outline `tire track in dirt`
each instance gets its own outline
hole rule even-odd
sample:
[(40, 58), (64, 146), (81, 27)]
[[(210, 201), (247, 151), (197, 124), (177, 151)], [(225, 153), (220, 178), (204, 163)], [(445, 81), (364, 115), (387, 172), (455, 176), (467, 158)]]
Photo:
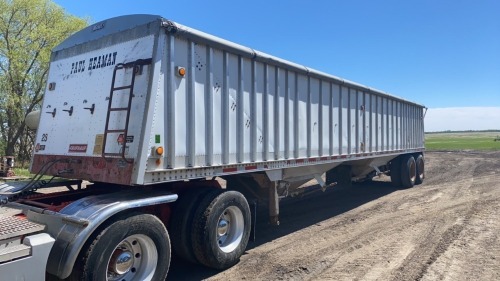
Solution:
[[(458, 218), (447, 223), (452, 226), (444, 229), (441, 225), (447, 225), (446, 221), (437, 219), (429, 230), (429, 220), (424, 218), (417, 220), (413, 218), (406, 221), (403, 217), (410, 215), (407, 211), (402, 214), (389, 217), (384, 220), (379, 220), (380, 227), (376, 227), (376, 223), (368, 223), (371, 231), (349, 237), (348, 235), (340, 236), (335, 233), (328, 234), (326, 229), (316, 228), (313, 232), (318, 232), (328, 236), (335, 236), (345, 243), (333, 243), (326, 238), (319, 242), (309, 239), (306, 243), (300, 244), (293, 242), (284, 244), (259, 257), (259, 261), (268, 261), (273, 269), (271, 272), (263, 272), (254, 277), (258, 279), (264, 276), (289, 280), (303, 280), (313, 278), (323, 279), (325, 278), (344, 279), (361, 278), (376, 279), (381, 276), (374, 268), (372, 261), (380, 259), (383, 253), (387, 256), (397, 256), (396, 252), (405, 249), (400, 257), (403, 261), (397, 272), (405, 272), (404, 276), (400, 274), (394, 275), (395, 279), (418, 279), (441, 253), (457, 238), (463, 228), (462, 224), (457, 224)], [(444, 175), (449, 179), (454, 179), (445, 194), (440, 196), (452, 199), (459, 198), (470, 189), (475, 161), (456, 161), (457, 167), (451, 175)], [(436, 195), (437, 189), (433, 193), (415, 194), (411, 192), (404, 196), (394, 203), (399, 212), (427, 204)], [(428, 229), (427, 234), (418, 234), (425, 238), (416, 242), (416, 246), (409, 246), (405, 235), (399, 235), (401, 239), (389, 243), (385, 240), (378, 237), (402, 232), (405, 228), (415, 225), (419, 220), (418, 229)], [(362, 212), (352, 214), (357, 218), (358, 224), (362, 224), (368, 215), (383, 211), (391, 204), (378, 204), (376, 208), (368, 208)], [(451, 206), (443, 207), (435, 211), (435, 216), (447, 211), (454, 214), (460, 206), (462, 210), (464, 205), (454, 201)], [(419, 268), (412, 268), (415, 266), (406, 266), (405, 263), (413, 265), (415, 258), (419, 260), (427, 256), (428, 263)], [(313, 253), (290, 259), (282, 257), (293, 256), (294, 252), (306, 252), (308, 250)], [(423, 246), (432, 240), (436, 245), (434, 249)], [(395, 221), (400, 227), (392, 227), (388, 221)], [(368, 258), (366, 252), (370, 247), (373, 252), (367, 254), (374, 256)], [(299, 231), (296, 235), (300, 237), (304, 234)], [(470, 209), (469, 205), (459, 213)], [(441, 237), (440, 241), (434, 241), (436, 237)], [(297, 241), (293, 235), (290, 240)], [(336, 267), (333, 272), (328, 269)], [(331, 226), (334, 230), (338, 225)], [(367, 235), (371, 239), (364, 239)], [(314, 248), (309, 247), (315, 243)], [(256, 260), (252, 263), (257, 264)], [(360, 225), (351, 225), (355, 227)]]
[[(259, 263), (272, 264), (271, 272), (260, 272), (252, 277), (259, 279), (262, 275), (271, 274), (278, 279), (285, 276), (287, 280), (296, 278), (304, 279), (308, 276), (313, 276), (334, 264), (339, 257), (352, 254), (375, 243), (374, 240), (379, 238), (385, 239), (384, 229), (388, 233), (392, 231), (399, 231), (405, 227), (404, 218), (409, 216), (406, 212), (384, 218), (377, 216), (373, 218), (373, 209), (381, 209), (382, 204), (376, 204), (371, 208), (355, 211), (354, 214), (342, 215), (335, 219), (326, 221), (289, 235), (284, 239), (273, 240), (273, 245), (266, 246), (265, 252), (255, 251), (250, 253), (259, 255), (254, 258), (242, 259), (243, 270), (239, 272), (245, 277), (245, 268), (249, 268), (249, 272)], [(367, 229), (358, 228), (361, 223), (371, 226)], [(399, 221), (393, 226), (387, 226), (390, 221)], [(304, 254), (300, 256), (293, 255), (296, 251)], [(408, 219), (407, 225), (412, 224)], [(282, 243), (282, 240), (291, 241)], [(332, 237), (337, 238), (332, 241)], [(286, 272), (283, 268), (287, 268)]]
[[(459, 237), (463, 231), (465, 226), (469, 225), (472, 217), (479, 212), (479, 206), (484, 206), (485, 202), (479, 198), (470, 198), (475, 201), (470, 203), (470, 208), (457, 222), (443, 232), (439, 240), (432, 251), (423, 247), (418, 250), (409, 257), (398, 270), (397, 274), (394, 276), (393, 280), (421, 280), (426, 274), (428, 270), (443, 254), (447, 252), (449, 248)], [(485, 167), (492, 167), (491, 163), (486, 164), (474, 161), (474, 167), (471, 178), (460, 182), (454, 186), (455, 190), (451, 199), (462, 198), (466, 193), (471, 194), (471, 190), (477, 187), (477, 183), (479, 179), (491, 180), (491, 178), (483, 175), (486, 170)], [(430, 256), (421, 264), (421, 268), (416, 267), (413, 265), (418, 264), (418, 260), (425, 256), (426, 252), (431, 252)], [(467, 188), (464, 188), (463, 182), (470, 182)], [(428, 237), (430, 241), (432, 238)]]
[[(423, 241), (420, 242), (420, 247), (416, 247), (416, 250), (409, 255), (395, 273), (392, 280), (420, 280), (427, 270), (427, 268), (437, 260), (441, 254), (445, 252), (452, 243), (456, 240), (463, 229), (463, 225), (457, 223), (446, 229), (442, 234), (437, 224), (434, 224)], [(435, 241), (436, 237), (440, 237), (436, 243)], [(431, 246), (426, 245), (425, 241)]]
[(479, 198), (474, 204), (473, 212), (464, 222), (462, 230), (459, 237), (437, 258), (433, 262), (422, 276), (421, 280), (433, 280), (437, 279), (446, 280), (500, 280), (500, 239), (499, 235), (500, 231), (500, 223), (498, 219), (500, 216), (500, 199), (498, 196), (500, 177), (500, 161), (496, 158), (488, 158), (474, 169), (473, 184), (471, 188)]
[(237, 266), (221, 272), (208, 271), (197, 276), (211, 280), (417, 280), (500, 280), (498, 269), (500, 265), (500, 208), (500, 152), (486, 153), (455, 152), (451, 153), (427, 153), (426, 158), (427, 177), (424, 184), (411, 189), (401, 190), (391, 189), (390, 184), (382, 182), (365, 183), (351, 188), (299, 199), (284, 205), (280, 227), (267, 226), (265, 217), (260, 217), (257, 231), (258, 241), (252, 244)]
[(500, 273), (498, 269), (500, 268), (500, 224), (498, 220), (500, 213), (498, 208), (499, 200), (495, 199), (493, 200), (479, 202), (481, 205), (481, 209), (477, 209), (475, 213), (466, 221), (460, 234), (447, 249), (447, 250), (437, 257), (421, 276), (421, 280), (434, 280), (438, 279), (443, 280), (500, 280)]
[[(306, 240), (300, 240), (304, 235), (303, 230), (286, 237), (289, 242), (281, 244), (281, 241), (274, 241), (280, 247), (268, 247), (264, 253), (251, 253), (259, 255), (253, 259), (242, 260), (241, 264), (244, 269), (240, 272), (242, 276), (246, 276), (245, 268), (249, 268), (249, 272), (260, 263), (270, 264), (271, 272), (260, 272), (252, 276), (257, 279), (263, 276), (289, 280), (299, 279), (303, 280), (311, 278), (325, 279), (322, 273), (334, 267), (343, 269), (353, 267), (358, 273), (371, 271), (368, 275), (375, 276), (379, 273), (373, 267), (385, 254), (384, 263), (380, 264), (381, 271), (388, 268), (386, 260), (391, 260), (390, 265), (394, 267), (398, 265), (398, 260), (403, 260), (413, 247), (405, 245), (414, 232), (420, 228), (424, 228), (428, 222), (425, 218), (426, 214), (437, 216), (426, 211), (422, 219), (416, 220), (412, 217), (416, 211), (408, 210), (397, 213), (388, 212), (391, 206), (389, 198), (386, 203), (375, 205), (378, 212), (374, 213), (371, 208), (350, 214), (340, 221), (330, 224), (322, 222), (321, 226), (316, 225), (309, 228)], [(455, 204), (447, 209), (439, 211), (454, 212), (459, 204)], [(394, 239), (386, 239), (395, 233), (402, 236)], [(371, 269), (360, 270), (366, 265), (372, 265)], [(294, 252), (306, 253), (297, 257)], [(405, 233), (404, 229), (416, 229)], [(404, 249), (403, 256), (397, 253)], [(346, 275), (345, 279), (350, 279), (351, 275)], [(333, 243), (330, 238), (337, 237)], [(342, 279), (340, 274), (335, 279)], [(320, 236), (314, 235), (320, 232)]]

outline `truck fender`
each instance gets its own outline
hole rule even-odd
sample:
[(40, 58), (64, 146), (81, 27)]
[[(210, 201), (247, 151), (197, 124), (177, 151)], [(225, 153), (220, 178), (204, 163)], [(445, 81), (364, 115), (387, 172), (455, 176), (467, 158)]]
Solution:
[(41, 214), (32, 212), (28, 216), (30, 219), (47, 225), (47, 232), (56, 239), (48, 259), (47, 268), (47, 272), (62, 279), (67, 278), (71, 273), (77, 258), (84, 245), (97, 228), (114, 215), (126, 210), (148, 206), (168, 203), (176, 201), (179, 196), (165, 190), (141, 188), (113, 193), (89, 196), (73, 202), (64, 208), (59, 213), (49, 212), (45, 212)]

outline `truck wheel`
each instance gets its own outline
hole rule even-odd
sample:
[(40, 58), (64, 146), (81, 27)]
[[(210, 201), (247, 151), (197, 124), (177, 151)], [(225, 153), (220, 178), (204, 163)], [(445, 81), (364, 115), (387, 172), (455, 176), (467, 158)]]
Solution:
[(162, 222), (155, 216), (147, 214), (135, 214), (130, 216), (117, 219), (100, 231), (90, 245), (81, 253), (69, 280), (105, 280), (109, 281), (116, 280), (139, 281), (143, 280), (162, 281), (166, 279), (170, 263), (170, 240), (166, 229)]
[(196, 208), (207, 193), (214, 190), (207, 188), (194, 188), (180, 194), (172, 214), (169, 228), (173, 251), (178, 256), (192, 263), (198, 263), (193, 251), (192, 232), (192, 226)]
[(415, 184), (422, 184), (425, 177), (425, 169), (424, 158), (422, 154), (419, 154), (417, 158), (415, 159), (416, 165), (416, 179)]
[(405, 155), (403, 155), (401, 159), (401, 182), (403, 187), (406, 188), (410, 188), (414, 186), (416, 181), (417, 175), (416, 164), (415, 160), (413, 156), (409, 154)]
[(401, 157), (398, 156), (392, 160), (391, 159), (390, 172), (391, 182), (393, 186), (398, 187), (400, 187), (402, 184), (401, 173)]
[(198, 261), (202, 264), (209, 267), (219, 269), (224, 269), (232, 266), (237, 263), (245, 250), (248, 242), (251, 228), (251, 215), (248, 203), (244, 196), (240, 193), (235, 191), (229, 191), (223, 192), (218, 191), (207, 194), (199, 206), (194, 219), (193, 230), (194, 253)]

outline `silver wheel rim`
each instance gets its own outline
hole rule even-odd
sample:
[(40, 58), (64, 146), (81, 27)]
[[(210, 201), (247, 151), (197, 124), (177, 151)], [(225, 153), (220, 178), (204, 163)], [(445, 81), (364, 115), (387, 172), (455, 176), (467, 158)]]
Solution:
[(409, 173), (411, 182), (415, 182), (416, 178), (416, 165), (415, 161), (411, 161), (410, 164), (409, 169)]
[(154, 242), (148, 236), (139, 234), (129, 236), (120, 242), (115, 248), (108, 262), (106, 278), (107, 281), (128, 281), (151, 280), (155, 272), (158, 261), (158, 253)]
[(424, 165), (424, 161), (421, 159), (420, 158), (417, 164), (417, 168), (419, 176), (420, 179), (424, 179), (424, 170), (425, 166)]
[(218, 220), (216, 230), (217, 244), (219, 248), (222, 252), (229, 253), (233, 251), (238, 247), (242, 240), (245, 225), (244, 224), (243, 213), (238, 207), (234, 206), (230, 206), (223, 211)]

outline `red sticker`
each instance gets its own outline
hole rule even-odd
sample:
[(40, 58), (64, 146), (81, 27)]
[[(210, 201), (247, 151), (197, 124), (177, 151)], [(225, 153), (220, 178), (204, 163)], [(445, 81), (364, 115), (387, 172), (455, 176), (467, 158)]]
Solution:
[(68, 152), (79, 153), (85, 153), (87, 150), (87, 144), (71, 144), (70, 143)]

